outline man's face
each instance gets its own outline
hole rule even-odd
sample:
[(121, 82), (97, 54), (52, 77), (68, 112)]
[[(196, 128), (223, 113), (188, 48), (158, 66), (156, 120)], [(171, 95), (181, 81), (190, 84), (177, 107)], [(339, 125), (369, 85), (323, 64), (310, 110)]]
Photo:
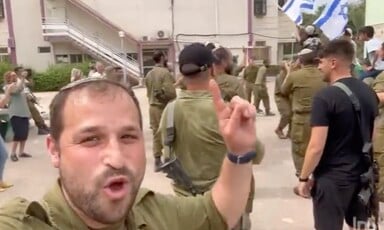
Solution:
[(92, 220), (105, 225), (115, 223), (125, 217), (127, 212), (132, 206), (144, 176), (146, 162), (143, 135), (140, 125), (139, 113), (131, 97), (121, 89), (117, 88), (103, 93), (82, 89), (71, 93), (68, 98), (63, 111), (63, 130), (58, 143), (48, 136), (47, 144), (54, 166), (59, 168), (61, 184), (67, 199), (76, 209)]
[(368, 41), (369, 40), (368, 36), (364, 33), (359, 33), (358, 37), (360, 41)]
[(97, 72), (102, 73), (104, 72), (105, 68), (103, 64), (99, 63), (97, 65), (96, 63), (96, 68)]
[(331, 58), (327, 57), (328, 58), (322, 58), (319, 60), (318, 69), (323, 73), (323, 77), (325, 82), (330, 82), (330, 80), (331, 72), (332, 72), (334, 68), (334, 62), (336, 61)]

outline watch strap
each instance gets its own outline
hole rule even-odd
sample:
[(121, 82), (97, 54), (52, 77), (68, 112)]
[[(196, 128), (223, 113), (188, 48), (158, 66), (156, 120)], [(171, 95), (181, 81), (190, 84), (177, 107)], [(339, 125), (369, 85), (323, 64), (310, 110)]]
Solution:
[(257, 153), (253, 151), (242, 155), (237, 155), (229, 152), (228, 154), (227, 152), (227, 157), (232, 163), (237, 164), (245, 164), (250, 162), (256, 157)]

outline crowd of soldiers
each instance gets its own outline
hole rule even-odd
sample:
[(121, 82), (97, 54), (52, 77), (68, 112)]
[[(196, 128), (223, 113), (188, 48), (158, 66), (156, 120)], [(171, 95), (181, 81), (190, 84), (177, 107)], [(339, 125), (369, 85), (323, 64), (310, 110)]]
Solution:
[[(204, 193), (210, 189), (218, 176), (220, 167), (226, 148), (219, 131), (212, 106), (212, 100), (208, 90), (208, 80), (213, 77), (219, 86), (224, 100), (228, 102), (237, 95), (251, 102), (254, 97), (253, 103), (259, 114), (264, 112), (260, 107), (260, 102), (263, 102), (266, 116), (274, 116), (271, 111), (266, 79), (269, 61), (265, 59), (260, 66), (256, 61), (256, 57), (249, 57), (247, 66), (244, 61), (238, 66), (234, 65), (231, 52), (226, 48), (209, 43), (204, 46), (203, 44), (194, 44), (187, 48), (188, 60), (193, 60), (199, 68), (210, 61), (204, 60), (207, 50), (213, 53), (212, 68), (209, 78), (204, 78), (198, 74), (200, 70), (188, 65), (182, 67), (183, 59), (179, 60), (181, 76), (175, 81), (171, 74), (165, 66), (167, 59), (165, 53), (157, 52), (153, 58), (157, 65), (145, 78), (150, 107), (150, 126), (153, 132), (153, 151), (155, 159), (155, 172), (161, 171), (164, 164), (162, 157), (166, 163), (174, 157), (179, 160), (183, 170), (190, 179), (194, 189), (192, 194), (191, 187), (177, 180), (173, 185), (175, 193), (182, 196), (190, 196)], [(291, 150), (296, 176), (300, 175), (306, 151), (311, 134), (310, 115), (313, 96), (327, 85), (323, 80), (322, 74), (318, 69), (318, 56), (322, 45), (320, 39), (313, 26), (308, 26), (302, 31), (300, 43), (303, 49), (296, 55), (296, 61), (283, 60), (280, 66), (280, 71), (275, 82), (275, 101), (279, 112), (281, 116), (275, 132), (279, 139), (291, 139)], [(384, 178), (384, 153), (383, 144), (384, 128), (383, 111), (377, 120), (374, 142), (375, 156), (382, 168), (380, 177)], [(253, 189), (251, 190), (246, 211), (238, 225), (237, 229), (250, 229), (250, 223), (249, 214), (252, 210)], [(372, 85), (376, 92), (384, 92), (384, 73), (379, 75)], [(351, 40), (352, 31), (348, 28), (341, 39), (346, 39), (352, 42), (356, 50), (356, 44)], [(379, 188), (380, 200), (384, 203), (384, 182), (382, 179)], [(170, 128), (174, 128), (173, 133), (175, 137), (172, 142), (166, 141), (170, 134)], [(176, 87), (180, 87), (182, 90), (176, 100)], [(264, 153), (264, 147), (260, 142), (258, 152)], [(240, 72), (243, 77), (241, 81), (237, 76)], [(263, 158), (258, 158), (255, 163), (259, 164)], [(355, 73), (353, 68), (350, 73)]]

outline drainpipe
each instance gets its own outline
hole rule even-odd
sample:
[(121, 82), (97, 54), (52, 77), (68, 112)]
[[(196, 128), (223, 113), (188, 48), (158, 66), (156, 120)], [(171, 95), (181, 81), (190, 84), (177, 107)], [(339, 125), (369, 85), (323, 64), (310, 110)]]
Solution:
[(174, 4), (174, 0), (171, 0), (171, 20), (172, 28), (171, 35), (172, 43), (170, 48), (169, 46), (168, 53), (169, 55), (167, 56), (171, 56), (171, 59), (173, 63), (172, 69), (173, 67), (173, 73), (175, 80), (176, 78), (176, 46), (175, 42), (178, 42), (176, 41), (175, 40), (174, 34), (175, 32), (175, 13)]
[(40, 0), (40, 7), (42, 22), (44, 23), (46, 18), (45, 11), (45, 3), (44, 1), (46, 0)]
[(140, 72), (140, 77), (143, 78), (144, 78), (143, 62), (143, 58), (142, 45), (141, 43), (138, 43), (138, 60)]
[(6, 13), (8, 28), (8, 32), (9, 36), (8, 41), (8, 46), (10, 50), (11, 64), (16, 66), (17, 64), (16, 44), (15, 40), (14, 29), (14, 28), (12, 12), (11, 2), (10, 0), (6, 0), (4, 1), (5, 5)]
[(253, 30), (253, 0), (248, 0), (248, 31), (249, 37), (248, 46), (253, 46), (254, 39)]
[(216, 34), (219, 34), (219, 7), (218, 0), (215, 0), (215, 22)]

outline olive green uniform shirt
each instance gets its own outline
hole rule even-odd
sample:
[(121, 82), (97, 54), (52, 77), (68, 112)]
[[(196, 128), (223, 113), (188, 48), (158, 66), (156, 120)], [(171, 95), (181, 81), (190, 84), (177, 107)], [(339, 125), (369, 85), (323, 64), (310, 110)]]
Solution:
[(281, 88), (282, 86), (287, 73), (285, 72), (287, 71), (281, 70), (275, 81), (275, 95), (278, 96), (285, 96), (282, 93)]
[(281, 91), (284, 95), (290, 95), (292, 100), (292, 111), (295, 113), (310, 113), (312, 106), (312, 101), (315, 94), (321, 89), (327, 85), (323, 80), (322, 73), (314, 66), (305, 66), (299, 70), (292, 72), (288, 77), (285, 82), (282, 86)]
[(266, 86), (266, 78), (267, 70), (266, 65), (265, 67), (264, 65), (260, 67), (257, 73), (257, 78), (256, 76), (255, 84), (258, 85)]
[[(161, 195), (145, 189), (140, 189), (133, 207), (127, 215), (121, 222), (107, 228), (109, 230), (181, 230), (210, 230), (227, 229), (226, 225), (215, 206), (210, 193), (198, 197), (190, 198)], [(17, 198), (8, 203), (0, 209), (0, 230), (88, 230), (89, 229), (68, 204), (65, 199), (62, 193), (58, 183), (47, 193), (41, 202), (30, 202), (22, 198)]]
[[(175, 102), (174, 113), (174, 118), (175, 138), (170, 155), (178, 158), (187, 175), (191, 178), (192, 182), (200, 192), (205, 192), (211, 189), (219, 176), (222, 163), (227, 152), (227, 149), (222, 136), (219, 130), (217, 116), (215, 111), (212, 97), (210, 91), (194, 91), (182, 90)], [(164, 141), (166, 136), (167, 118), (169, 106), (167, 106), (163, 113), (158, 133)], [(256, 151), (258, 156), (253, 163), (260, 163), (264, 153), (264, 146), (260, 141), (256, 140)], [(188, 195), (188, 191), (180, 185), (174, 185), (175, 190), (180, 194)]]
[(152, 105), (156, 105), (165, 106), (166, 102), (161, 101), (155, 96), (155, 92), (158, 91), (158, 92), (162, 91), (165, 97), (169, 101), (173, 100), (176, 96), (176, 91), (174, 85), (175, 82), (171, 74), (168, 69), (157, 65), (148, 73), (145, 79), (145, 83), (147, 90), (147, 96), (149, 100), (149, 104)]
[(244, 71), (244, 80), (248, 83), (254, 84), (255, 83), (258, 71), (259, 68), (255, 65), (253, 64), (249, 64), (251, 65), (248, 65)]
[(238, 96), (242, 98), (245, 98), (245, 92), (244, 88), (239, 80), (239, 79), (234, 76), (226, 74), (222, 74), (215, 77), (216, 81), (221, 91), (222, 98), (226, 101), (230, 101), (234, 96)]
[[(380, 111), (375, 123), (375, 132), (376, 134), (375, 139), (373, 142), (373, 147), (375, 152), (378, 153), (384, 153), (384, 104), (380, 102)], [(381, 74), (377, 76), (375, 81), (373, 84), (373, 89), (377, 92), (384, 92), (384, 73), (381, 73)]]

